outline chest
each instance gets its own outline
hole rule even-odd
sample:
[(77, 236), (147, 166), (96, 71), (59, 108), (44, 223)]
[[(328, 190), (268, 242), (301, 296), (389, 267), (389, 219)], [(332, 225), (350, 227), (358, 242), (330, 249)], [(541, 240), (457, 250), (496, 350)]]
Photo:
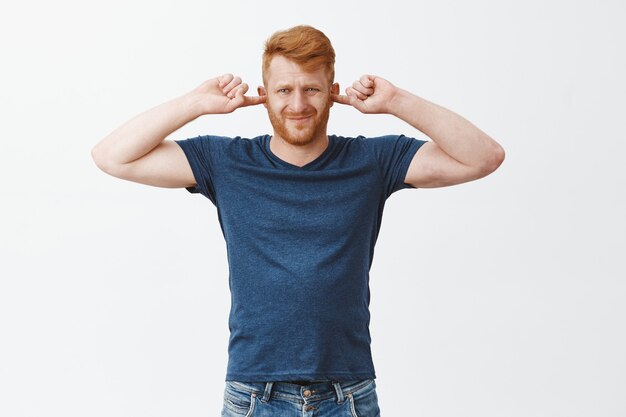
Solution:
[(290, 171), (255, 168), (237, 167), (221, 177), (216, 184), (216, 198), (221, 221), (226, 230), (240, 233), (261, 234), (268, 233), (277, 234), (286, 233), (306, 236), (310, 235), (348, 233), (355, 228), (365, 227), (378, 217), (380, 207), (383, 202), (381, 180), (376, 170), (366, 165), (361, 166), (315, 171)]

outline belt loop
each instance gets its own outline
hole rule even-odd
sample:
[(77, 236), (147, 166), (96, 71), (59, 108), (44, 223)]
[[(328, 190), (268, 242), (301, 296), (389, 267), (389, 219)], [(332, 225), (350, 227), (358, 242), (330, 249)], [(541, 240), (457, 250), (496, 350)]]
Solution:
[(333, 381), (332, 383), (335, 389), (337, 396), (337, 403), (341, 404), (342, 403), (344, 402), (344, 397), (342, 389), (340, 383), (336, 381)]
[(261, 401), (265, 403), (269, 401), (271, 393), (271, 391), (273, 386), (273, 382), (266, 382), (266, 384), (263, 396), (261, 399)]

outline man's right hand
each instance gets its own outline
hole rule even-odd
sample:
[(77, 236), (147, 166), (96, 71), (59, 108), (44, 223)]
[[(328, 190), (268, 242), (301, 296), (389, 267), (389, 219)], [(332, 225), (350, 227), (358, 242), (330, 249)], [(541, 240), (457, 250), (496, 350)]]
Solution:
[(187, 159), (180, 146), (173, 141), (164, 139), (171, 133), (203, 114), (218, 114), (229, 113), (241, 107), (265, 103), (265, 96), (245, 96), (249, 86), (242, 82), (240, 77), (236, 77), (231, 74), (226, 74), (206, 81), (188, 93), (141, 113), (125, 123), (102, 140), (92, 150), (92, 157), (100, 169), (113, 176), (127, 180), (160, 187), (188, 187), (197, 184)]
[(224, 74), (224, 75), (205, 81), (193, 90), (191, 94), (197, 97), (199, 101), (198, 103), (203, 114), (221, 114), (230, 113), (240, 107), (261, 104), (265, 102), (265, 96), (247, 96), (245, 95), (249, 88), (247, 84), (242, 82), (241, 78), (232, 74)]

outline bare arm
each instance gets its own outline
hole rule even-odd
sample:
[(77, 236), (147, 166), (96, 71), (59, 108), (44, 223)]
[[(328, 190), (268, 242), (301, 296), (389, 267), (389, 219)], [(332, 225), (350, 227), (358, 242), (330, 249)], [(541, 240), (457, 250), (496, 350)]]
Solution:
[(405, 182), (419, 188), (440, 187), (471, 181), (485, 176), (496, 170), (504, 160), (504, 150), (499, 144), (463, 117), (438, 105), (421, 98), (395, 86), (383, 78), (369, 75), (364, 75), (346, 90), (346, 96), (334, 95), (335, 101), (353, 106), (364, 113), (388, 113), (396, 116), (427, 135), (432, 141), (424, 144), (414, 157), (407, 172)]
[(184, 125), (204, 114), (218, 114), (229, 113), (240, 107), (259, 104), (265, 101), (264, 97), (256, 97), (244, 96), (249, 87), (237, 77), (227, 74), (206, 81), (189, 93), (159, 105), (140, 114), (131, 119), (103, 139), (93, 148), (91, 153), (95, 163), (103, 171), (116, 177), (145, 184), (163, 187), (186, 187), (196, 185), (194, 177), (186, 157), (181, 149), (176, 143), (165, 138)]

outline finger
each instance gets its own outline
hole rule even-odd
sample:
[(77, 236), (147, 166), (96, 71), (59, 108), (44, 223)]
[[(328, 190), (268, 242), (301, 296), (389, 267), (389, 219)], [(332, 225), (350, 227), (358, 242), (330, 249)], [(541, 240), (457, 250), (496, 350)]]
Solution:
[(261, 104), (266, 102), (266, 96), (244, 96), (244, 101), (242, 105), (242, 107), (247, 106), (249, 106)]
[(242, 81), (240, 77), (239, 76), (235, 76), (226, 86), (222, 88), (223, 93), (227, 95), (236, 87), (242, 83)]
[(359, 80), (362, 85), (366, 88), (371, 88), (373, 89), (375, 84), (374, 79), (376, 77), (369, 75), (365, 74), (367, 75), (362, 75)]
[(352, 86), (355, 90), (367, 96), (371, 95), (374, 93), (374, 89), (369, 87), (366, 87), (362, 82), (362, 80), (358, 80), (360, 81), (355, 81)]
[(331, 97), (333, 101), (341, 104), (347, 105), (351, 105), (351, 99), (349, 96), (345, 95), (335, 94), (331, 94)]
[(360, 100), (366, 100), (368, 96), (362, 93), (351, 87), (349, 87), (346, 89), (346, 93), (348, 96), (352, 96), (355, 97)]
[(248, 87), (247, 83), (242, 83), (231, 90), (227, 95), (229, 98), (233, 98), (237, 95), (240, 90), (242, 90), (244, 95), (247, 92), (249, 87)]
[(241, 107), (244, 102), (244, 96), (243, 89), (239, 88), (229, 92), (229, 94), (230, 100), (227, 105), (229, 111), (233, 111), (238, 108)]
[(218, 77), (217, 77), (219, 89), (224, 87), (229, 83), (230, 83), (233, 78), (234, 78), (233, 74), (227, 73), (229, 74), (224, 74)]
[(333, 101), (341, 104), (350, 105), (360, 111), (365, 112), (366, 107), (364, 101), (358, 99), (354, 96), (348, 95), (331, 94)]

